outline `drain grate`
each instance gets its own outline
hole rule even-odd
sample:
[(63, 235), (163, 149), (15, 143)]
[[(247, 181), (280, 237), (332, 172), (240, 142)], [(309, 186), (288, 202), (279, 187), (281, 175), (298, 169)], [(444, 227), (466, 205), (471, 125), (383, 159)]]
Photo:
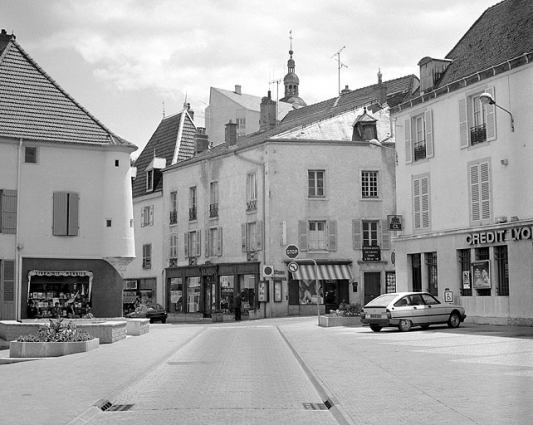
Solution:
[(94, 405), (103, 411), (105, 411), (111, 407), (112, 405), (112, 403), (108, 400), (102, 399), (95, 403)]
[(327, 410), (326, 405), (323, 403), (303, 403), (304, 409), (307, 410)]
[(133, 406), (133, 404), (125, 404), (123, 405), (113, 405), (106, 410), (107, 412), (116, 411), (125, 411), (130, 410)]
[(326, 409), (331, 409), (333, 407), (333, 403), (329, 400), (326, 400), (324, 403), (324, 405), (328, 408)]

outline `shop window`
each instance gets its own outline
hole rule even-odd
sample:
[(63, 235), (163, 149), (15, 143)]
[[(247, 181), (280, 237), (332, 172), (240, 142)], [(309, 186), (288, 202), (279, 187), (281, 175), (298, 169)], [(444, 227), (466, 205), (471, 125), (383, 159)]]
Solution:
[[(484, 247), (482, 248), (476, 248), (475, 251), (475, 255), (476, 261), (479, 261), (490, 260), (490, 252), (488, 247)], [(485, 289), (477, 289), (477, 295), (480, 296), (491, 296), (491, 291), (490, 287)], [(489, 281), (490, 283), (490, 279), (489, 277)]]
[(497, 270), (497, 294), (500, 296), (509, 296), (509, 278), (508, 255), (508, 250), (506, 245), (502, 246), (497, 246), (494, 248), (495, 262)]
[[(483, 104), (480, 100), (480, 96), (484, 91), (480, 91), (459, 100), (459, 116), (460, 144), (461, 148), (465, 148), (496, 139), (495, 109), (495, 105)], [(484, 90), (494, 96), (494, 88), (490, 87)]]
[(146, 206), (141, 208), (141, 227), (152, 226), (154, 223), (154, 205), (149, 205), (151, 206)]
[(362, 194), (362, 198), (378, 198), (378, 171), (362, 171), (361, 176)]
[(414, 230), (426, 230), (430, 228), (430, 212), (429, 175), (413, 178), (412, 184), (413, 192), (413, 222)]
[(143, 247), (143, 260), (142, 265), (143, 269), (151, 269), (152, 249), (152, 245), (150, 244), (144, 244)]
[(9, 234), (16, 234), (17, 214), (17, 190), (0, 190), (0, 233)]
[(240, 292), (242, 304), (242, 311), (244, 312), (250, 309), (255, 309), (257, 305), (256, 296), (256, 282), (255, 275), (239, 275), (240, 283)]
[(438, 296), (438, 277), (437, 256), (437, 252), (431, 252), (429, 253), (425, 253), (425, 259), (427, 267), (428, 279), (428, 292), (433, 295)]
[(254, 252), (263, 250), (263, 222), (261, 221), (252, 222), (241, 224), (242, 252)]
[(405, 144), (406, 162), (410, 163), (433, 157), (433, 138), (432, 115), (432, 111), (429, 110), (405, 120), (404, 124), (405, 128)]
[(184, 253), (186, 258), (193, 258), (201, 256), (201, 230), (194, 230), (196, 231), (185, 232), (184, 237)]
[(409, 256), (411, 260), (412, 285), (414, 292), (422, 292), (422, 277), (421, 258), (421, 254), (419, 253), (417, 254), (410, 254)]
[(315, 198), (319, 197), (321, 198), (325, 197), (325, 170), (308, 170), (308, 198)]
[(170, 296), (168, 308), (168, 312), (173, 312), (180, 313), (184, 312), (183, 293), (183, 278), (169, 278), (170, 292)]
[[(316, 283), (315, 279), (311, 280), (302, 279), (298, 281), (299, 295), (299, 304), (302, 305), (312, 304), (317, 305), (317, 297), (320, 296), (320, 299), (318, 300), (319, 304), (324, 304), (324, 300), (320, 288), (318, 296), (317, 294)], [(320, 281), (319, 279), (319, 285), (321, 285)]]
[(472, 296), (471, 269), (471, 249), (464, 249), (462, 250), (458, 250), (458, 257), (460, 274), (459, 278), (460, 280), (461, 296)]
[(200, 309), (200, 294), (201, 290), (200, 285), (200, 277), (188, 277), (187, 280), (187, 312), (189, 313), (198, 312)]
[(219, 281), (220, 279), (221, 296), (220, 303), (220, 307), (223, 313), (229, 313), (234, 311), (234, 299), (235, 291), (234, 276), (220, 276)]
[(334, 220), (300, 220), (298, 225), (299, 239), (299, 246), (302, 251), (337, 251), (337, 222)]
[(25, 163), (37, 164), (37, 148), (35, 147), (25, 147)]
[(77, 236), (79, 231), (78, 226), (79, 197), (78, 193), (70, 192), (53, 192), (53, 236)]

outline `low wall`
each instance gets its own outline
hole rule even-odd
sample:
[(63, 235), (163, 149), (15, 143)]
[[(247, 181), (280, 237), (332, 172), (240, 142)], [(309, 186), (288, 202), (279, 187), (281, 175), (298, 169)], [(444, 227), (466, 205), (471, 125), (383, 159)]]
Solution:
[(348, 317), (338, 316), (319, 316), (319, 326), (324, 327), (348, 326), (361, 326), (361, 320), (359, 316)]
[(127, 319), (127, 323), (126, 328), (127, 335), (134, 336), (139, 336), (145, 334), (149, 332), (150, 319), (135, 318), (131, 319)]
[(99, 341), (97, 337), (89, 341), (69, 342), (24, 342), (10, 341), (10, 358), (31, 358), (56, 357), (90, 351), (99, 347)]

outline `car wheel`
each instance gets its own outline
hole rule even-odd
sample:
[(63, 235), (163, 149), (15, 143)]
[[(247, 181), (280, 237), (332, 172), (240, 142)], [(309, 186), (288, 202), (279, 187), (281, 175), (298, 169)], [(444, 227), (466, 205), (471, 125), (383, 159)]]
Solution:
[(375, 332), (379, 332), (382, 328), (383, 327), (379, 326), (372, 325), (371, 324), (370, 329)]
[(460, 318), (459, 314), (457, 312), (453, 312), (450, 316), (448, 322), (447, 321), (448, 326), (452, 328), (456, 328), (459, 327), (461, 321)]
[(401, 319), (403, 320), (400, 320), (398, 327), (400, 331), (405, 332), (410, 331), (412, 326), (412, 322), (411, 321), (406, 319)]
[(429, 324), (426, 324), (419, 326), (423, 329), (428, 329), (430, 325)]
[(165, 324), (166, 322), (166, 318), (163, 318), (161, 321), (161, 323)]

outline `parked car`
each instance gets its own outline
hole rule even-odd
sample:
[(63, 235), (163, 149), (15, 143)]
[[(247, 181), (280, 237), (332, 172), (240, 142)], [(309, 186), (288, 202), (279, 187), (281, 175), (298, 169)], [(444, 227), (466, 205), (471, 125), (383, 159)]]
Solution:
[(428, 328), (430, 325), (447, 323), (449, 327), (456, 328), (463, 322), (466, 316), (465, 310), (462, 306), (446, 303), (442, 303), (434, 296), (428, 293), (422, 292), (403, 292), (399, 293), (394, 293), (384, 294), (371, 301), (363, 307), (360, 315), (362, 324), (369, 325), (374, 332), (378, 332), (384, 327), (398, 327), (399, 331), (407, 332), (414, 326), (419, 326), (424, 329)]
[(130, 313), (125, 316), (128, 318), (146, 318), (150, 319), (150, 323), (155, 323), (153, 322), (159, 321), (164, 324), (167, 319), (167, 313), (164, 307), (159, 304), (155, 304), (147, 306), (142, 305), (135, 310), (135, 312)]

